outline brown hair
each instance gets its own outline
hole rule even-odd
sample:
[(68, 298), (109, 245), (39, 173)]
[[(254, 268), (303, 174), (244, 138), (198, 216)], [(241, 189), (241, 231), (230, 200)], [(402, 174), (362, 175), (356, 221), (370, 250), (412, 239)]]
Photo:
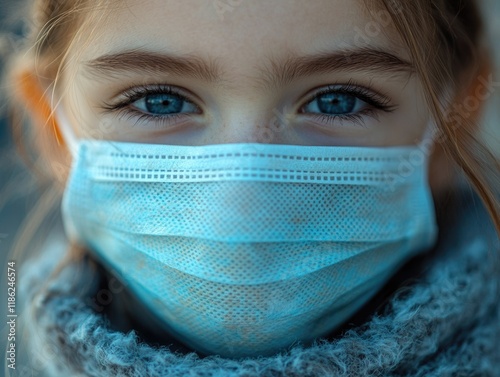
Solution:
[[(397, 30), (410, 53), (423, 87), (428, 104), (438, 124), (439, 132), (436, 142), (438, 149), (444, 152), (464, 173), (485, 204), (500, 234), (500, 210), (497, 190), (500, 171), (500, 164), (477, 138), (477, 125), (481, 103), (486, 99), (478, 97), (478, 88), (488, 80), (491, 70), (489, 50), (484, 42), (484, 30), (477, 2), (473, 0), (413, 0), (380, 0), (376, 3), (390, 15), (391, 23)], [(11, 65), (9, 77), (12, 87), (20, 89), (11, 104), (12, 127), (21, 147), (24, 136), (20, 130), (22, 115), (28, 108), (37, 142), (38, 153), (45, 157), (46, 164), (38, 165), (41, 171), (40, 176), (59, 183), (59, 190), (63, 189), (70, 160), (69, 153), (62, 145), (53, 117), (40, 89), (43, 82), (56, 83), (61, 74), (66, 52), (82, 28), (89, 13), (96, 14), (95, 9), (110, 2), (93, 0), (91, 5), (87, 0), (39, 0), (34, 2), (33, 17), (35, 25), (27, 40), (27, 51)], [(457, 111), (456, 105), (466, 101), (469, 111)]]
[[(464, 173), (484, 203), (500, 235), (500, 204), (498, 194), (500, 183), (500, 164), (498, 160), (479, 139), (477, 134), (479, 114), (482, 104), (489, 96), (481, 93), (483, 89), (492, 90), (488, 86), (492, 76), (491, 51), (486, 47), (484, 25), (476, 0), (449, 0), (413, 1), (381, 0), (384, 7), (391, 14), (391, 18), (410, 52), (422, 83), (427, 101), (439, 127), (439, 132), (436, 143)], [(440, 103), (440, 95), (444, 94), (445, 89), (453, 95)]]
[[(81, 25), (86, 21), (84, 17), (94, 5), (86, 0), (67, 1), (63, 0), (51, 0), (49, 1), (19, 2), (16, 6), (16, 12), (10, 21), (14, 24), (19, 19), (27, 20), (24, 30), (23, 44), (17, 41), (16, 50), (6, 62), (4, 77), (4, 88), (8, 88), (10, 97), (5, 98), (8, 102), (6, 113), (17, 149), (26, 164), (38, 180), (32, 182), (40, 193), (38, 201), (30, 210), (15, 237), (10, 257), (21, 261), (30, 254), (30, 250), (35, 249), (48, 237), (50, 228), (54, 223), (53, 218), (64, 187), (64, 183), (71, 160), (69, 153), (62, 145), (46, 95), (42, 90), (43, 84), (56, 82), (61, 72), (64, 55)], [(93, 4), (100, 4), (102, 0), (92, 0)]]

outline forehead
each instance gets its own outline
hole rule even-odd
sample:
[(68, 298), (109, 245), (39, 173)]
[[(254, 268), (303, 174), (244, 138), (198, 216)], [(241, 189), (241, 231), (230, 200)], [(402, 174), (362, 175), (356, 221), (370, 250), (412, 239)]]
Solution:
[(399, 40), (389, 20), (388, 13), (380, 9), (368, 9), (364, 0), (255, 0), (122, 0), (114, 3), (107, 12), (96, 11), (97, 20), (89, 24), (95, 31), (82, 31), (91, 38), (84, 49), (76, 45), (83, 59), (90, 59), (103, 54), (136, 48), (173, 53), (196, 54), (212, 57), (229, 57), (234, 65), (250, 65), (263, 56), (279, 56), (281, 51), (303, 54), (354, 46), (369, 46), (397, 52), (404, 57)]

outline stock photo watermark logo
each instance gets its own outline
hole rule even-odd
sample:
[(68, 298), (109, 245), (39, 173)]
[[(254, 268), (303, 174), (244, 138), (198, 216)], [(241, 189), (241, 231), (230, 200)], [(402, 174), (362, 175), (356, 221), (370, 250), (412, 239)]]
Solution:
[(392, 14), (386, 9), (374, 10), (370, 9), (369, 12), (373, 19), (365, 24), (363, 29), (357, 26), (353, 29), (355, 33), (354, 41), (358, 46), (363, 44), (370, 45), (373, 43), (373, 39), (381, 35), (384, 31), (386, 29), (394, 25), (393, 17), (401, 13), (403, 8), (399, 1), (394, 0), (389, 2), (389, 7), (391, 8)]
[(230, 13), (232, 12), (243, 3), (244, 0), (213, 0), (213, 6), (221, 21), (224, 21), (225, 14), (229, 12)]
[(267, 124), (259, 124), (254, 131), (253, 137), (260, 143), (271, 143), (275, 139), (276, 135), (282, 132), (291, 125), (289, 113), (290, 113), (290, 109), (288, 106), (284, 106), (282, 110), (275, 108), (272, 109), (274, 115)]
[(108, 287), (100, 289), (93, 297), (88, 297), (86, 300), (86, 304), (90, 307), (97, 312), (101, 312), (108, 306), (113, 302), (114, 296), (123, 292), (126, 286), (119, 280), (112, 276), (108, 283)]
[[(11, 376), (36, 376), (49, 371), (56, 361), (61, 362), (67, 356), (65, 348), (64, 336), (51, 336), (55, 334), (44, 333), (40, 334), (35, 331), (32, 333), (30, 341), (32, 346), (22, 350), (23, 352), (21, 362), (13, 368)], [(110, 270), (111, 275), (106, 286), (97, 290), (92, 294), (87, 294), (87, 289), (94, 287), (93, 283), (88, 286), (85, 284), (92, 279), (88, 273), (92, 270), (86, 269), (81, 269), (77, 267), (71, 270), (72, 276), (76, 279), (71, 283), (78, 292), (75, 297), (81, 295), (86, 298), (81, 302), (92, 310), (87, 317), (79, 315), (79, 322), (83, 324), (88, 320), (94, 321), (94, 313), (103, 313), (107, 307), (111, 305), (117, 295), (121, 293), (125, 289), (126, 285), (116, 278), (116, 270)], [(19, 313), (19, 321), (22, 325), (30, 327), (32, 322), (36, 322), (40, 320), (30, 316), (37, 316), (36, 312), (25, 311)], [(35, 300), (43, 299), (45, 301), (52, 296), (49, 292), (40, 297), (36, 297)], [(69, 317), (61, 322), (68, 320), (73, 314), (67, 313)], [(56, 295), (56, 300), (64, 297)], [(81, 280), (85, 276), (87, 280)], [(40, 303), (34, 306), (39, 307)], [(47, 332), (46, 328), (43, 332)]]
[(477, 78), (478, 85), (473, 93), (464, 98), (460, 103), (454, 103), (445, 115), (446, 119), (454, 122), (454, 127), (456, 128), (462, 118), (470, 118), (473, 113), (479, 110), (484, 102), (487, 102), (500, 86), (500, 81), (495, 81), (492, 73), (486, 78), (481, 75)]
[(7, 367), (11, 369), (16, 369), (16, 354), (17, 348), (16, 341), (17, 319), (16, 300), (17, 270), (15, 261), (9, 261), (7, 264), (7, 324), (8, 331), (7, 336), (7, 356), (6, 354)]
[[(483, 103), (489, 100), (500, 86), (500, 82), (494, 80), (493, 74), (489, 74), (487, 78), (481, 75), (477, 77), (478, 84), (473, 94), (466, 96), (462, 101), (453, 103), (447, 108), (443, 114), (444, 122), (451, 124), (450, 131), (455, 131), (464, 126), (464, 122), (472, 117), (481, 107)], [(449, 135), (441, 128), (434, 127), (430, 131), (418, 145), (418, 149), (412, 152), (408, 158), (401, 157), (397, 172), (389, 174), (389, 181), (391, 182), (388, 188), (393, 191), (396, 183), (406, 179), (412, 175), (422, 164), (426, 163), (427, 159), (434, 149), (435, 145), (448, 143), (449, 139)]]

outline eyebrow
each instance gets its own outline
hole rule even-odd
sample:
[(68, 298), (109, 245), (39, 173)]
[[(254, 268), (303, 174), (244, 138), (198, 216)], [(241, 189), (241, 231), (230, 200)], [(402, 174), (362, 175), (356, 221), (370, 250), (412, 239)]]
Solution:
[[(268, 88), (284, 85), (300, 77), (342, 71), (352, 72), (357, 71), (386, 74), (402, 73), (411, 75), (414, 71), (413, 64), (387, 51), (365, 47), (354, 49), (345, 49), (333, 52), (324, 52), (306, 56), (297, 56), (292, 53), (278, 59), (268, 59), (260, 69), (262, 76), (258, 78), (262, 85)], [(104, 55), (95, 59), (85, 62), (85, 66), (93, 73), (102, 76), (108, 76), (123, 72), (132, 72), (158, 74), (169, 74), (179, 76), (193, 77), (211, 83), (220, 82), (223, 78), (223, 70), (221, 65), (217, 63), (215, 59), (207, 59), (194, 55), (177, 55), (160, 53), (143, 50), (128, 50), (116, 53)]]

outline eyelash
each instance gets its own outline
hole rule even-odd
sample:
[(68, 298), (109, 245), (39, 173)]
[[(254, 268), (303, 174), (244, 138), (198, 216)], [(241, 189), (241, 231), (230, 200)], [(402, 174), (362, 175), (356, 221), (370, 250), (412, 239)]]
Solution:
[(182, 118), (190, 117), (191, 114), (183, 113), (164, 115), (158, 115), (145, 113), (130, 106), (134, 102), (148, 95), (163, 94), (172, 94), (177, 96), (183, 100), (188, 102), (194, 106), (197, 110), (201, 110), (197, 105), (186, 96), (179, 91), (169, 86), (157, 86), (152, 88), (142, 87), (135, 87), (125, 90), (123, 95), (125, 99), (115, 104), (104, 103), (102, 107), (106, 112), (118, 112), (119, 117), (128, 120), (137, 117), (136, 122), (134, 126), (142, 122), (148, 122), (152, 121), (155, 126), (159, 128), (167, 127), (173, 124), (178, 120)]
[[(333, 93), (351, 95), (371, 106), (356, 113), (332, 115), (333, 114), (301, 113), (306, 114), (316, 121), (330, 125), (336, 122), (351, 122), (360, 126), (365, 127), (365, 117), (370, 116), (377, 119), (378, 111), (383, 111), (389, 113), (395, 110), (396, 106), (391, 105), (389, 98), (380, 94), (376, 94), (351, 80), (342, 86), (342, 84), (330, 85), (314, 93), (301, 107), (301, 109), (322, 95)], [(118, 112), (119, 116), (128, 120), (136, 117), (136, 124), (143, 122), (152, 122), (156, 127), (161, 128), (167, 127), (175, 123), (177, 120), (192, 116), (188, 113), (183, 113), (164, 115), (158, 115), (145, 113), (130, 106), (134, 102), (148, 95), (161, 94), (172, 94), (191, 104), (199, 110), (201, 109), (186, 96), (179, 91), (169, 86), (157, 86), (152, 88), (142, 87), (134, 87), (125, 91), (123, 95), (125, 99), (115, 104), (106, 103), (101, 107), (108, 112)]]
[(351, 95), (371, 106), (371, 108), (367, 108), (356, 113), (350, 114), (341, 114), (335, 115), (311, 113), (301, 113), (307, 114), (317, 121), (330, 125), (338, 122), (342, 123), (348, 121), (360, 126), (365, 127), (365, 116), (370, 116), (377, 119), (378, 111), (382, 111), (388, 113), (393, 112), (398, 106), (392, 105), (389, 97), (379, 94), (377, 94), (365, 87), (355, 83), (352, 79), (345, 84), (340, 84), (330, 85), (314, 93), (301, 107), (301, 109), (322, 95), (331, 93)]

